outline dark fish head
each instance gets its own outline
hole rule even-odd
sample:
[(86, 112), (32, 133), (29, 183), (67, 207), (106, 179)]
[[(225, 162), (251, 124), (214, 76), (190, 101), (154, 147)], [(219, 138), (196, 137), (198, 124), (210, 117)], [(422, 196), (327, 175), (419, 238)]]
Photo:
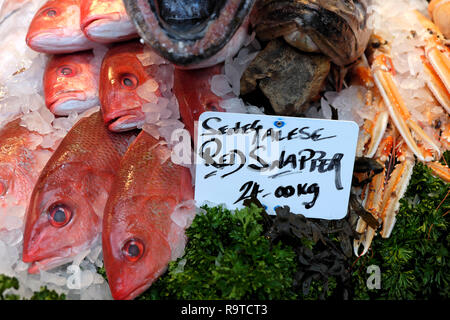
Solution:
[[(100, 85), (99, 92), (103, 118), (109, 129), (115, 132), (126, 131), (135, 128), (144, 121), (144, 115), (142, 111), (142, 107), (147, 101), (138, 95), (138, 88), (148, 80), (156, 73), (157, 66), (152, 66), (144, 67), (137, 56), (144, 53), (144, 46), (138, 42), (131, 42), (123, 44), (117, 46), (108, 51), (104, 58), (101, 69), (100, 76)], [(160, 96), (159, 88), (154, 94)]]
[[(169, 197), (168, 202), (163, 202), (160, 198), (155, 201), (149, 200), (149, 196), (135, 196), (128, 199), (122, 199), (111, 208), (105, 208), (116, 212), (105, 215), (104, 227), (109, 229), (102, 232), (103, 255), (109, 284), (113, 298), (117, 300), (129, 300), (133, 299), (147, 289), (159, 275), (163, 273), (171, 256), (171, 248), (167, 240), (155, 226), (151, 216), (159, 213), (170, 212), (174, 209)], [(145, 219), (146, 214), (149, 218)]]
[[(133, 21), (140, 36), (163, 57), (175, 64), (186, 67), (198, 64), (217, 55), (229, 44), (238, 49), (242, 43), (238, 41), (232, 41), (238, 30), (245, 23), (255, 0), (174, 0), (170, 1), (156, 0), (124, 0), (128, 14)], [(214, 64), (221, 62), (214, 59)]]
[[(107, 192), (101, 189), (101, 183), (99, 174), (94, 175), (83, 168), (81, 164), (63, 164), (51, 170), (44, 169), (33, 191), (27, 210), (24, 234), (23, 261), (31, 264), (28, 271), (32, 273), (37, 273), (41, 270), (46, 270), (67, 263), (77, 254), (89, 248), (101, 230), (101, 218), (97, 214), (100, 204), (99, 199), (107, 197)], [(95, 198), (91, 195), (95, 193)]]
[(100, 66), (94, 63), (94, 54), (90, 51), (77, 53), (60, 55), (53, 56), (46, 67), (44, 75), (44, 92), (46, 104), (50, 111), (57, 115), (66, 115), (74, 111), (80, 113), (92, 107), (99, 105), (98, 92), (98, 81)]

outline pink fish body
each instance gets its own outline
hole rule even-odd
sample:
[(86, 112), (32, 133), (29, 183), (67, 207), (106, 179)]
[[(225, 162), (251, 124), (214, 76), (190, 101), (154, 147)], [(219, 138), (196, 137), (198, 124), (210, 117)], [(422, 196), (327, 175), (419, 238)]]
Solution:
[(224, 112), (225, 110), (219, 106), (222, 99), (214, 94), (211, 90), (211, 80), (214, 75), (221, 74), (222, 65), (217, 65), (212, 67), (200, 69), (189, 70), (175, 69), (174, 76), (174, 84), (173, 91), (179, 103), (180, 115), (185, 126), (191, 135), (191, 137), (195, 137), (194, 129), (195, 123), (203, 112), (210, 111), (215, 111)]
[(70, 54), (55, 55), (51, 58), (46, 67), (44, 74), (44, 91), (45, 101), (48, 109), (56, 115), (67, 115), (72, 112), (80, 113), (90, 108), (100, 104), (98, 96), (98, 81), (100, 66), (96, 61), (91, 51), (84, 51)]
[(116, 134), (111, 132), (104, 127), (99, 111), (88, 117), (84, 117), (76, 123), (63, 140), (44, 168), (33, 190), (27, 210), (24, 234), (23, 255), (22, 260), (32, 264), (27, 271), (34, 273), (52, 268), (68, 262), (77, 254), (89, 248), (100, 235), (103, 210), (111, 187), (120, 163), (120, 159), (128, 147), (132, 134)]
[(82, 30), (88, 38), (94, 41), (102, 43), (108, 43), (121, 41), (131, 39), (137, 37), (136, 29), (126, 13), (125, 7), (122, 0), (81, 0), (81, 18), (80, 22)]
[(123, 157), (118, 175), (105, 208), (103, 224), (102, 240), (104, 261), (110, 288), (114, 299), (133, 299), (147, 289), (165, 270), (170, 261), (179, 257), (182, 253), (186, 241), (184, 231), (192, 220), (195, 213), (192, 202), (193, 196), (190, 169), (173, 164), (170, 159), (170, 152), (166, 146), (143, 130)]
[(43, 167), (51, 155), (51, 151), (41, 148), (39, 145), (43, 138), (38, 134), (30, 131), (24, 127), (20, 126), (20, 118), (5, 125), (0, 131), (0, 231), (5, 227), (5, 220), (12, 211), (10, 207), (20, 206), (25, 208), (29, 200), (34, 186)]
[(52, 54), (68, 53), (90, 49), (94, 47), (95, 43), (87, 38), (82, 31), (80, 27), (80, 0), (48, 0), (38, 11), (34, 17), (29, 27), (26, 39), (28, 46), (34, 50), (40, 52)]

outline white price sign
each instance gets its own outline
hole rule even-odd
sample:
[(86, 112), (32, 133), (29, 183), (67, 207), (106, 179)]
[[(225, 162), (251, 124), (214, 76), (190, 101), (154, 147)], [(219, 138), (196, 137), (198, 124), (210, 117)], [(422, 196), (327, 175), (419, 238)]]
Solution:
[(302, 214), (308, 218), (343, 219), (347, 212), (359, 128), (355, 122), (326, 120), (291, 117), (213, 112), (206, 112), (200, 115), (196, 147), (196, 170), (195, 199), (198, 205), (209, 203), (224, 204), (229, 208), (242, 208), (244, 200), (255, 197), (264, 205), (268, 214), (275, 214), (275, 207), (289, 205), (291, 212)]

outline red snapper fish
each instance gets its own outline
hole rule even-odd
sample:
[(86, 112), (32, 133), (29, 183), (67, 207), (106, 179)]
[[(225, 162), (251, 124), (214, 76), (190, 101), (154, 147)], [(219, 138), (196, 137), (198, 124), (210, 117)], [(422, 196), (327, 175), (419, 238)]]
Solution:
[(96, 112), (78, 121), (65, 137), (44, 168), (35, 186), (27, 209), (24, 233), (23, 256), (23, 261), (31, 264), (28, 273), (37, 273), (41, 270), (47, 270), (71, 261), (74, 256), (90, 247), (99, 236), (101, 231), (103, 210), (121, 159), (135, 133), (118, 134), (110, 132), (103, 124), (100, 112)]
[(180, 113), (183, 123), (191, 135), (191, 137), (195, 137), (194, 132), (194, 127), (195, 123), (203, 112), (208, 111), (215, 111), (224, 112), (225, 110), (218, 105), (222, 99), (216, 95), (211, 90), (211, 86), (210, 82), (213, 76), (221, 74), (221, 65), (217, 65), (212, 67), (200, 69), (191, 70), (175, 69), (174, 76), (174, 85), (173, 90), (179, 104)]
[(86, 51), (70, 54), (54, 55), (48, 63), (44, 73), (44, 95), (47, 108), (53, 113), (60, 116), (67, 115), (74, 111), (80, 113), (100, 104), (98, 96), (98, 80), (100, 67), (100, 63), (96, 63), (92, 51)]
[(26, 39), (28, 46), (34, 50), (40, 52), (52, 54), (68, 53), (85, 50), (93, 48), (96, 44), (85, 36), (80, 27), (80, 0), (49, 0), (40, 8), (34, 17), (29, 27)]
[[(105, 122), (111, 131), (119, 132), (133, 129), (145, 122), (145, 116), (141, 108), (147, 101), (138, 94), (138, 87), (151, 79), (154, 79), (157, 72), (158, 65), (144, 66), (137, 56), (143, 54), (145, 46), (137, 42), (130, 42), (116, 46), (108, 51), (103, 60), (100, 73), (100, 78), (99, 93), (102, 113)], [(155, 96), (162, 96), (158, 87), (155, 92)]]
[(81, 12), (80, 19), (81, 29), (88, 38), (94, 41), (102, 43), (109, 43), (132, 39), (137, 37), (137, 33), (135, 28), (128, 16), (122, 0), (81, 0)]
[(147, 289), (165, 270), (169, 262), (181, 256), (184, 249), (186, 239), (184, 231), (191, 223), (195, 215), (193, 200), (194, 195), (189, 168), (176, 165), (170, 160), (170, 151), (164, 143), (155, 139), (143, 130), (132, 144), (122, 159), (119, 171), (106, 206), (104, 214), (102, 239), (104, 263), (111, 292), (114, 299), (133, 299)]
[(52, 152), (39, 146), (43, 137), (36, 133), (31, 131), (20, 125), (20, 118), (6, 124), (0, 131), (0, 231), (5, 227), (5, 219), (12, 213), (11, 206), (21, 206), (25, 209), (31, 195), (34, 186), (44, 165), (50, 157)]

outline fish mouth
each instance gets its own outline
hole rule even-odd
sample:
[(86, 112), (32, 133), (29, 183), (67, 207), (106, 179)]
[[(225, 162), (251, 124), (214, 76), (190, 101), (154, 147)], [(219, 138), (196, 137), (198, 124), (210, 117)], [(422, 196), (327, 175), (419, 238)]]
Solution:
[(58, 252), (58, 256), (53, 256), (37, 259), (30, 254), (25, 251), (23, 252), (22, 261), (26, 263), (31, 263), (28, 269), (28, 273), (32, 274), (36, 274), (42, 271), (49, 270), (69, 262), (73, 259), (73, 255), (70, 255), (70, 248), (66, 247), (61, 250), (68, 253), (66, 255), (62, 255)]
[(104, 120), (109, 130), (115, 132), (122, 132), (132, 130), (143, 124), (145, 122), (145, 118), (144, 114), (140, 111), (141, 110), (137, 108), (130, 110), (125, 110), (121, 112), (112, 113), (104, 117)]
[(133, 21), (141, 38), (162, 56), (176, 65), (185, 66), (196, 64), (213, 56), (221, 50), (231, 39), (247, 18), (256, 0), (204, 0), (193, 5), (193, 0), (182, 0), (174, 2), (159, 0), (123, 0), (128, 14)]
[(77, 33), (76, 31), (64, 33), (59, 29), (50, 29), (43, 31), (37, 31), (26, 35), (26, 42), (29, 47), (36, 51), (53, 54), (71, 53), (75, 51), (81, 51), (91, 49), (95, 46), (95, 42), (93, 42), (86, 37), (84, 35), (81, 31)]
[(81, 24), (81, 28), (86, 37), (94, 41), (101, 42), (110, 42), (113, 38), (115, 42), (118, 41), (130, 39), (136, 37), (137, 35), (136, 31), (131, 21), (125, 19), (121, 19), (121, 14), (118, 12), (101, 15), (92, 15), (86, 18)]
[(129, 289), (129, 290), (122, 292), (122, 290), (117, 290), (119, 291), (112, 292), (113, 298), (116, 300), (132, 300), (151, 286), (152, 283), (146, 280), (143, 284), (137, 287)]
[(67, 115), (73, 111), (81, 111), (85, 109), (82, 105), (87, 101), (86, 97), (86, 93), (84, 91), (76, 90), (62, 90), (51, 96), (47, 99), (46, 103), (48, 108), (53, 114), (58, 115)]
[(215, 19), (220, 14), (220, 10), (224, 7), (226, 0), (212, 1), (211, 0), (199, 1), (196, 6), (188, 7), (190, 0), (182, 0), (177, 2), (171, 3), (167, 1), (155, 0), (157, 1), (150, 1), (151, 6), (164, 30), (173, 38), (179, 40), (197, 40), (204, 36), (206, 29), (210, 21)]

